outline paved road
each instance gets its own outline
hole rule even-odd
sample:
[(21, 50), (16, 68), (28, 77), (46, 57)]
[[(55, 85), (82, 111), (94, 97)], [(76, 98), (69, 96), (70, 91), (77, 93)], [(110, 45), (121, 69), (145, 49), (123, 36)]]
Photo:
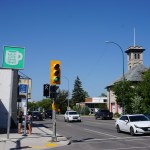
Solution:
[[(52, 148), (55, 150), (106, 150), (150, 150), (150, 135), (144, 135), (132, 136), (126, 133), (117, 133), (115, 127), (114, 128), (115, 120), (95, 120), (94, 117), (82, 117), (82, 122), (77, 122), (70, 123), (64, 122), (63, 117), (61, 116), (57, 116), (57, 133), (58, 133), (66, 137), (71, 140), (71, 144), (60, 148)], [(52, 120), (47, 120), (43, 122), (46, 126), (52, 128)]]

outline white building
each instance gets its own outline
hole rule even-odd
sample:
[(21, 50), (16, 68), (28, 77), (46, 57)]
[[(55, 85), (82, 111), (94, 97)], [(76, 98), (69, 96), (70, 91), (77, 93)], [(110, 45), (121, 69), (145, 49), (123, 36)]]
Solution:
[[(18, 70), (16, 70), (0, 68), (0, 128), (7, 128), (8, 120), (8, 115), (10, 109), (11, 120), (11, 127), (12, 127), (16, 126), (17, 120), (17, 98), (18, 80)], [(8, 108), (11, 101), (11, 109)], [(11, 89), (12, 91), (12, 97), (11, 94)], [(13, 74), (13, 79), (12, 77)]]
[[(125, 80), (130, 81), (135, 83), (139, 83), (137, 82), (141, 81), (141, 74), (148, 69), (148, 68), (143, 65), (143, 52), (145, 49), (141, 46), (133, 46), (129, 47), (125, 52), (127, 53), (127, 55), (128, 70), (125, 74)], [(111, 84), (106, 87), (107, 91), (108, 103), (107, 105), (111, 112), (116, 113), (117, 113), (121, 114), (122, 112), (122, 108), (117, 104), (115, 96), (112, 90), (112, 88), (114, 84), (115, 83), (120, 81), (124, 78), (123, 77), (119, 78), (119, 79), (115, 81)]]

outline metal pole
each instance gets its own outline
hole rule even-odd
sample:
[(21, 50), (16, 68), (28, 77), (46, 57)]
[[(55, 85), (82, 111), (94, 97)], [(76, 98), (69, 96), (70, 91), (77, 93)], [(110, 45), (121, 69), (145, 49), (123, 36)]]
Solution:
[(69, 92), (70, 94), (69, 89), (69, 79), (65, 76), (61, 76), (64, 77), (68, 82), (68, 101), (67, 110), (70, 110), (69, 103)]
[(118, 44), (114, 42), (110, 41), (104, 41), (107, 43), (111, 43), (117, 45), (120, 49), (122, 53), (122, 58), (123, 72), (123, 89), (122, 102), (122, 113), (124, 114), (125, 113), (124, 110), (124, 85), (125, 81), (124, 68), (124, 53), (122, 47)]
[(56, 113), (55, 104), (56, 98), (56, 94), (55, 92), (55, 97), (53, 101), (52, 108), (52, 113), (53, 119), (52, 117), (53, 121), (53, 130), (52, 141), (57, 141), (56, 130)]

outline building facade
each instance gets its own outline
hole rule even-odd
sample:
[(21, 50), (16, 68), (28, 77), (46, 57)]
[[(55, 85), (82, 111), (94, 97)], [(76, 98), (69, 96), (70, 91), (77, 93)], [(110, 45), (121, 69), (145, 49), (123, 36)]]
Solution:
[(85, 102), (80, 103), (80, 106), (87, 106), (89, 108), (90, 112), (90, 114), (95, 114), (96, 111), (100, 108), (106, 108), (107, 110), (107, 105), (108, 101), (107, 97), (95, 97), (91, 98), (87, 98), (86, 97)]
[[(143, 53), (145, 49), (141, 46), (131, 46), (125, 51), (127, 54), (127, 59), (128, 71), (124, 74), (125, 80), (130, 81), (136, 83), (141, 81), (141, 77), (142, 73), (148, 69), (148, 68), (143, 65)], [(114, 94), (112, 90), (112, 88), (114, 84), (115, 83), (120, 81), (123, 80), (123, 77), (122, 77), (118, 79), (111, 84), (106, 87), (107, 91), (108, 102), (107, 104), (110, 111), (114, 113), (118, 113), (121, 114), (122, 112), (122, 108), (117, 104), (115, 95)]]

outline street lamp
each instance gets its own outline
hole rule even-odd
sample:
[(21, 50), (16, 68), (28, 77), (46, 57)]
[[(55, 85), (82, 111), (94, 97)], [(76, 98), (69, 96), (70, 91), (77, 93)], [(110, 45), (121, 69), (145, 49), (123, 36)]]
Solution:
[(124, 68), (124, 53), (122, 47), (118, 44), (114, 42), (110, 41), (104, 41), (107, 43), (111, 43), (117, 45), (120, 49), (122, 53), (122, 58), (123, 72), (123, 89), (122, 102), (122, 112), (124, 115), (124, 85), (125, 81)]
[(69, 107), (69, 79), (65, 76), (61, 76), (63, 77), (67, 80), (68, 84), (68, 103), (67, 110), (71, 109)]

